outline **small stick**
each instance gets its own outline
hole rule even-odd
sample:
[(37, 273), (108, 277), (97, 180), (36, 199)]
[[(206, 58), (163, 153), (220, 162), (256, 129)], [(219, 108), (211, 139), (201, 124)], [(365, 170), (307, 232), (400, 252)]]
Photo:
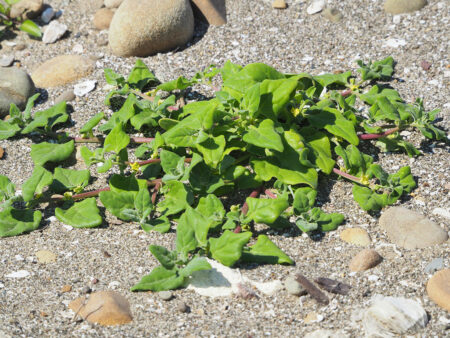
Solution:
[[(252, 191), (252, 193), (247, 197), (255, 198), (259, 195), (262, 188), (263, 187), (259, 187)], [(248, 206), (247, 202), (245, 202), (242, 207), (241, 210), (242, 214), (246, 215), (248, 211)]]
[(306, 278), (306, 277), (299, 273), (296, 274), (296, 279), (305, 289), (311, 296), (313, 298), (318, 302), (322, 304), (326, 305), (330, 302), (329, 301), (328, 297)]
[(344, 172), (336, 168), (333, 168), (333, 172), (340, 176), (344, 177), (356, 183), (357, 183), (361, 184), (360, 179), (357, 177)]
[(157, 195), (158, 192), (160, 187), (161, 187), (161, 182), (160, 182), (156, 183), (156, 184), (154, 188), (154, 191), (153, 191), (151, 199), (153, 205), (155, 204)]
[[(73, 139), (75, 143), (101, 143), (105, 140), (103, 138), (99, 137), (88, 138), (78, 137), (74, 137)], [(134, 143), (140, 144), (141, 143), (148, 143), (153, 141), (154, 139), (155, 138), (135, 137), (130, 137), (130, 141)]]
[(131, 90), (132, 93), (136, 95), (137, 95), (145, 100), (152, 102), (154, 101), (154, 97), (152, 97), (142, 93), (142, 92), (135, 90)]
[(380, 138), (385, 137), (398, 131), (399, 129), (399, 127), (397, 127), (386, 131), (382, 133), (376, 134), (362, 134), (358, 135), (358, 138), (362, 140), (367, 140), (376, 139)]

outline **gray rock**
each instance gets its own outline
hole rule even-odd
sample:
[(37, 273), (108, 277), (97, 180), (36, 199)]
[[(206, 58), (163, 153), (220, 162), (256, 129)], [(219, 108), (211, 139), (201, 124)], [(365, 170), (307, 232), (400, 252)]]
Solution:
[(43, 9), (43, 0), (21, 0), (13, 5), (10, 12), (9, 17), (14, 18), (33, 19), (39, 16)]
[(425, 6), (426, 4), (427, 6), (427, 1), (425, 0), (386, 0), (385, 5), (384, 3), (384, 8), (386, 12), (392, 14), (396, 14), (407, 13), (419, 10)]
[(55, 104), (57, 104), (64, 101), (67, 102), (73, 101), (76, 97), (73, 91), (74, 90), (68, 89), (58, 96), (55, 100)]
[(394, 337), (402, 335), (408, 332), (414, 332), (425, 327), (428, 321), (427, 313), (419, 303), (413, 300), (400, 297), (386, 297), (379, 295), (375, 295), (372, 300), (372, 305), (363, 313), (363, 326), (367, 337)]
[(160, 299), (167, 301), (169, 301), (173, 296), (172, 292), (168, 291), (162, 291), (158, 292), (158, 297), (159, 295)]
[(287, 292), (292, 295), (299, 296), (303, 295), (307, 293), (303, 286), (296, 280), (294, 276), (288, 276), (284, 282), (284, 285)]
[(121, 4), (124, 1), (122, 0), (105, 0), (104, 3), (105, 7), (110, 8), (118, 8)]
[(391, 207), (383, 213), (379, 220), (379, 224), (386, 232), (391, 241), (401, 247), (408, 249), (422, 248), (445, 242), (448, 238), (448, 234), (438, 225), (419, 213), (402, 207)]
[(424, 270), (427, 274), (432, 274), (439, 270), (443, 269), (444, 265), (444, 262), (442, 257), (441, 257), (433, 259), (430, 263), (428, 263)]
[(77, 96), (84, 96), (95, 89), (97, 81), (95, 80), (88, 80), (81, 83), (76, 84), (74, 87), (74, 94)]
[(111, 22), (109, 30), (109, 41), (110, 47), (113, 53), (119, 56), (147, 56), (172, 49), (184, 45), (192, 38), (194, 29), (194, 19), (192, 9), (188, 0), (161, 0), (157, 1), (149, 0), (125, 0), (117, 10)]
[(342, 20), (343, 16), (341, 12), (337, 9), (333, 8), (326, 8), (322, 11), (322, 15), (328, 20), (332, 22), (336, 23)]
[(14, 56), (12, 55), (4, 55), (0, 57), (0, 66), (3, 67), (7, 67), (11, 66), (14, 60)]
[(65, 34), (67, 30), (67, 26), (55, 20), (50, 23), (47, 27), (43, 35), (42, 41), (47, 44), (51, 44), (55, 42), (59, 39)]
[(326, 5), (326, 1), (324, 0), (313, 0), (309, 6), (307, 8), (307, 14), (312, 15), (320, 12), (324, 9)]
[(177, 311), (181, 312), (182, 313), (187, 313), (189, 311), (189, 307), (185, 304), (187, 303), (182, 302), (178, 302), (176, 306)]
[(34, 94), (35, 90), (34, 84), (29, 75), (25, 72), (16, 68), (0, 68), (0, 119), (9, 113), (10, 104), (13, 103), (17, 105), (20, 109), (24, 109), (28, 98)]
[(55, 15), (55, 12), (53, 8), (52, 7), (48, 7), (42, 12), (41, 17), (41, 19), (43, 23), (47, 24), (52, 20)]

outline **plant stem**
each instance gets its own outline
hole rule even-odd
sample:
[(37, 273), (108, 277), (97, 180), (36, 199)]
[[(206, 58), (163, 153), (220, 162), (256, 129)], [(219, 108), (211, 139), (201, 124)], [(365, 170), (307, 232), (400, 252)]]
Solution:
[[(130, 165), (134, 163), (138, 163), (140, 167), (141, 166), (152, 163), (160, 163), (161, 161), (161, 159), (148, 159), (150, 160), (146, 160), (137, 162), (125, 162), (125, 164)], [(186, 158), (184, 162), (187, 163), (189, 163), (193, 160), (190, 158)]]
[(154, 102), (154, 97), (149, 96), (137, 90), (131, 90), (131, 92), (136, 95), (137, 95), (145, 100), (152, 102)]
[(361, 184), (360, 179), (357, 177), (344, 172), (336, 168), (333, 168), (333, 172), (338, 175), (346, 178), (356, 183)]
[(343, 90), (341, 93), (342, 96), (345, 97), (350, 96), (352, 94), (352, 90), (350, 89), (346, 89), (348, 90)]
[(269, 198), (273, 199), (276, 199), (277, 197), (270, 189), (266, 189), (265, 192), (265, 196), (266, 194)]
[[(103, 142), (103, 138), (94, 137), (92, 138), (74, 137), (73, 139), (75, 143), (101, 143)], [(136, 137), (130, 137), (130, 141), (134, 143), (148, 143), (154, 140), (154, 138)]]
[[(260, 193), (262, 189), (262, 186), (261, 186), (252, 191), (252, 193), (247, 197), (253, 198), (257, 198)], [(247, 202), (245, 202), (242, 207), (241, 210), (242, 214), (246, 215), (248, 211), (248, 206)]]
[(152, 204), (155, 205), (157, 194), (162, 184), (161, 180), (160, 182), (156, 183), (154, 187), (154, 190), (151, 197)]
[(367, 140), (376, 139), (388, 136), (389, 135), (398, 131), (399, 129), (399, 127), (395, 127), (395, 128), (387, 130), (382, 133), (376, 134), (362, 134), (358, 135), (359, 139), (363, 140)]

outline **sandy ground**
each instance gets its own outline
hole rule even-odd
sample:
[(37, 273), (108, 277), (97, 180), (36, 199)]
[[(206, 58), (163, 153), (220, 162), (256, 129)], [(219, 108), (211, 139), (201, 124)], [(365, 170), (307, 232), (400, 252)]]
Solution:
[[(444, 257), (444, 267), (450, 267), (449, 243), (419, 250), (407, 250), (394, 248), (378, 225), (378, 217), (368, 215), (357, 206), (351, 195), (351, 183), (324, 179), (320, 185), (320, 199), (325, 210), (346, 214), (346, 225), (316, 241), (300, 235), (298, 231), (271, 234), (270, 238), (296, 261), (296, 266), (241, 266), (243, 273), (258, 281), (282, 280), (291, 273), (299, 271), (310, 278), (324, 276), (344, 281), (354, 287), (348, 296), (329, 296), (332, 300), (329, 306), (321, 306), (309, 297), (298, 298), (281, 291), (274, 295), (245, 300), (238, 298), (207, 298), (186, 290), (176, 290), (174, 300), (165, 302), (153, 293), (130, 293), (129, 288), (158, 264), (147, 249), (149, 244), (155, 243), (173, 248), (174, 234), (145, 233), (134, 224), (110, 224), (104, 228), (85, 230), (69, 230), (57, 221), (48, 222), (39, 230), (26, 235), (0, 240), (0, 337), (76, 336), (127, 337), (152, 336), (232, 336), (249, 337), (272, 336), (281, 337), (300, 336), (319, 328), (342, 329), (351, 337), (363, 336), (361, 323), (353, 320), (353, 315), (369, 305), (370, 298), (376, 294), (419, 299), (430, 318), (428, 325), (418, 333), (424, 337), (445, 337), (449, 331), (449, 313), (435, 305), (426, 294), (424, 286), (429, 277), (423, 269), (433, 258)], [(422, 96), (428, 109), (441, 108), (439, 126), (448, 128), (450, 115), (448, 66), (450, 62), (448, 27), (450, 16), (450, 2), (430, 0), (429, 5), (420, 11), (400, 17), (400, 23), (394, 24), (392, 15), (384, 13), (381, 0), (329, 1), (345, 15), (341, 23), (333, 24), (319, 15), (306, 15), (306, 3), (289, 1), (289, 8), (281, 11), (272, 9), (269, 2), (258, 0), (227, 0), (228, 24), (219, 28), (198, 23), (193, 43), (181, 50), (147, 57), (144, 61), (162, 81), (181, 75), (189, 76), (211, 64), (222, 66), (227, 59), (244, 65), (253, 62), (264, 62), (284, 72), (308, 72), (314, 74), (357, 68), (354, 59), (375, 60), (392, 55), (397, 62), (395, 79), (392, 84), (408, 102)], [(3, 43), (0, 53), (13, 53), (23, 68), (31, 73), (41, 63), (54, 56), (71, 53), (75, 45), (82, 45), (85, 54), (97, 58), (97, 70), (88, 78), (98, 80), (97, 89), (86, 97), (79, 98), (73, 104), (71, 133), (76, 133), (86, 120), (99, 111), (111, 112), (103, 103), (105, 82), (102, 69), (108, 67), (126, 75), (135, 62), (134, 58), (118, 58), (96, 43), (105, 33), (94, 30), (92, 24), (93, 12), (85, 11), (84, 0), (46, 1), (49, 5), (64, 11), (61, 21), (69, 26), (70, 36), (49, 46), (20, 34), (12, 41), (26, 43), (27, 49), (17, 52)], [(406, 207), (423, 213), (449, 231), (449, 220), (431, 213), (436, 207), (449, 208), (448, 172), (450, 167), (450, 156), (447, 148), (424, 142), (414, 131), (408, 138), (424, 152), (424, 156), (411, 160), (404, 154), (378, 154), (379, 161), (390, 172), (404, 165), (410, 165), (419, 187), (415, 191), (415, 196), (401, 202)], [(115, 289), (130, 301), (134, 319), (133, 323), (117, 327), (103, 327), (75, 320), (66, 305), (87, 286), (95, 290)], [(365, 273), (349, 275), (348, 262), (361, 249), (340, 240), (339, 234), (345, 227), (366, 228), (372, 239), (372, 246), (385, 258), (381, 264)], [(24, 138), (12, 141), (0, 141), (7, 154), (0, 162), (0, 174), (9, 176), (18, 186), (31, 175), (32, 169), (30, 149), (31, 140)], [(41, 91), (45, 98), (36, 109), (48, 108), (58, 95), (74, 85)], [(34, 253), (44, 249), (50, 250), (58, 256), (55, 264), (39, 264)], [(22, 279), (6, 279), (5, 275), (17, 270), (28, 270), (32, 276)], [(312, 311), (325, 317), (321, 322), (308, 324), (303, 320)], [(397, 48), (385, 47), (387, 39), (403, 39), (406, 44)], [(177, 311), (177, 302), (184, 302), (192, 309), (188, 314)], [(424, 59), (432, 64), (430, 71), (424, 71), (419, 65)], [(67, 284), (72, 286), (72, 292), (62, 293), (61, 288)], [(95, 277), (97, 284), (90, 284)]]

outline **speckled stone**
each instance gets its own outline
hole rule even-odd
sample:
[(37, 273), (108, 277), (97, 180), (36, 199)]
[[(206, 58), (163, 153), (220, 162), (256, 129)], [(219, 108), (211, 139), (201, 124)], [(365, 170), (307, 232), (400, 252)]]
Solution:
[(382, 260), (382, 258), (378, 253), (378, 252), (372, 249), (365, 249), (361, 251), (351, 260), (349, 267), (351, 271), (364, 271), (372, 268), (379, 264)]
[(426, 288), (428, 296), (438, 305), (443, 308), (450, 312), (450, 269), (445, 269), (435, 273), (428, 282)]
[(425, 0), (386, 0), (385, 5), (384, 3), (384, 8), (387, 13), (394, 14), (398, 14), (407, 13), (415, 11), (422, 9), (426, 4), (427, 6), (427, 1)]

